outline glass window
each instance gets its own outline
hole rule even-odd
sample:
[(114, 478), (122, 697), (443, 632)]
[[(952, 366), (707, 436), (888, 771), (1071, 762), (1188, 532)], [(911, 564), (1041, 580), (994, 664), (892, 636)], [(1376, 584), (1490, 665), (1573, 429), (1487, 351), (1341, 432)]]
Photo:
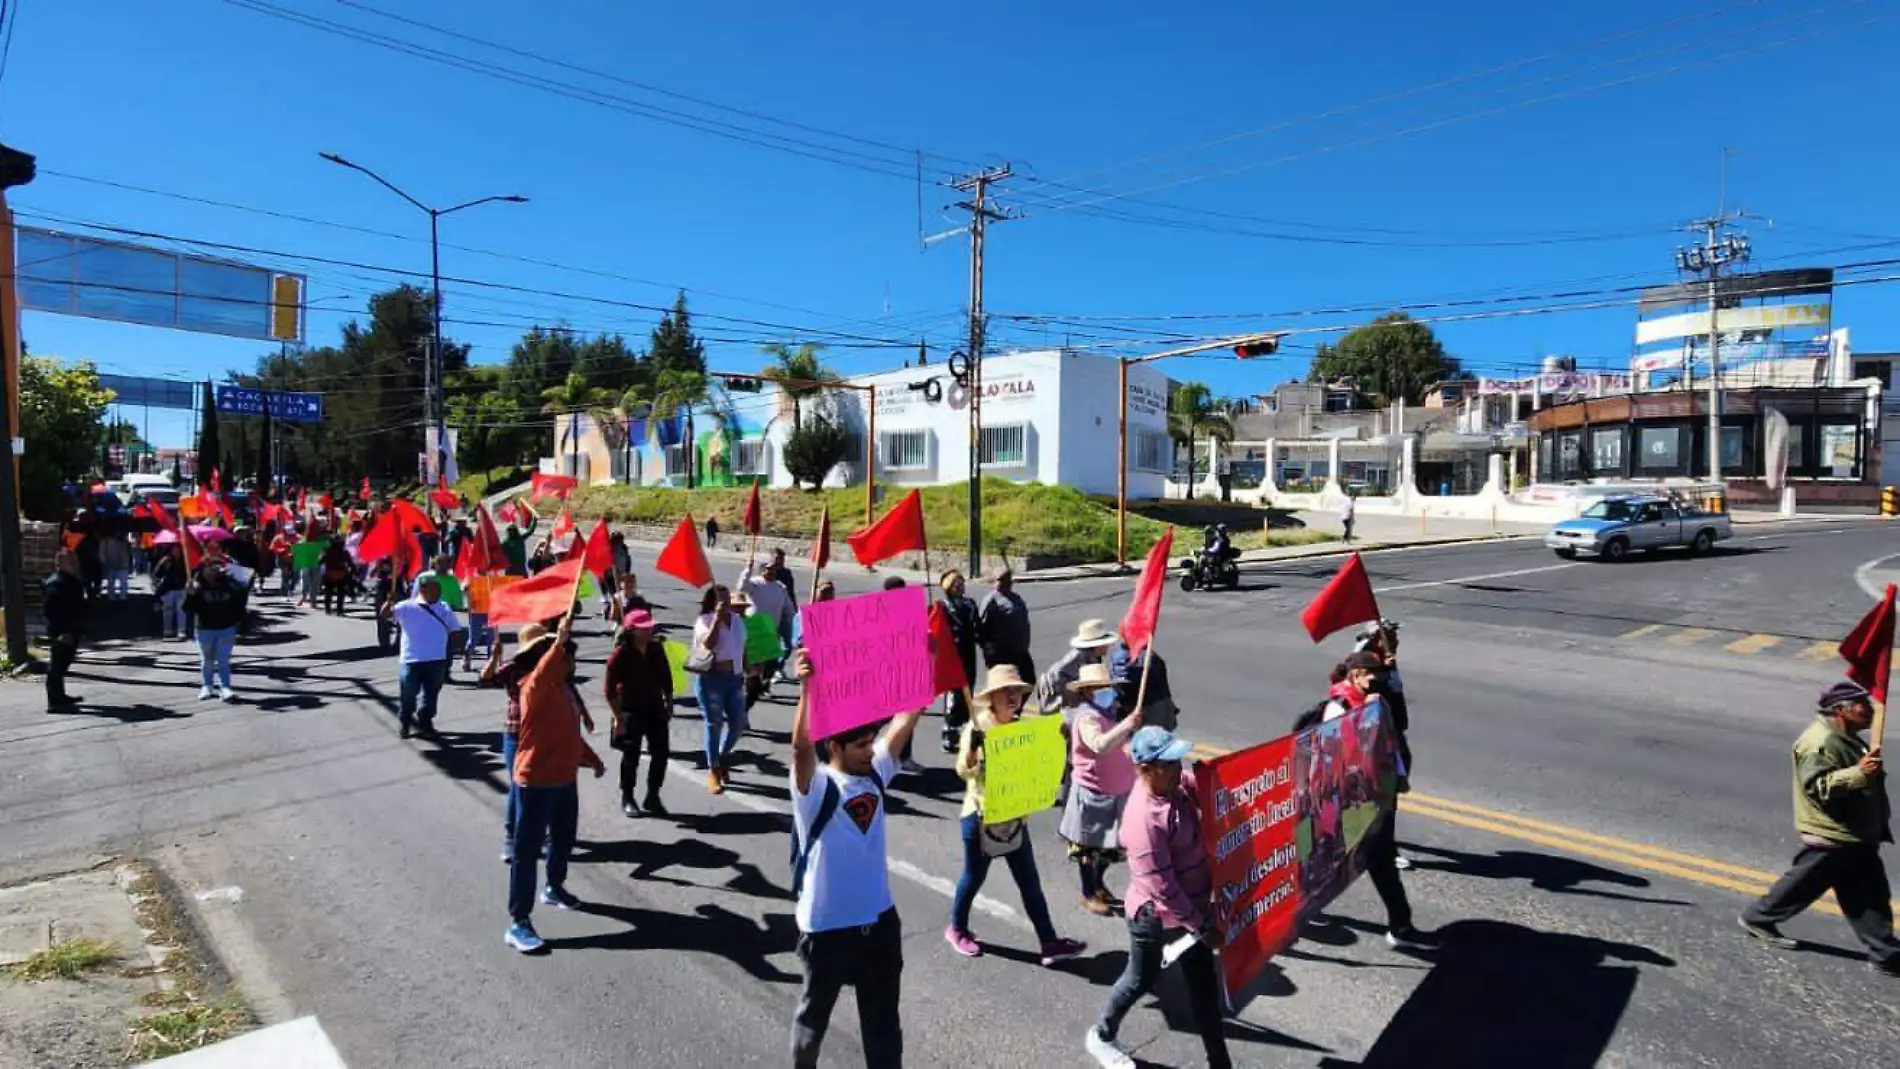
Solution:
[(1148, 472), (1169, 472), (1173, 445), (1171, 439), (1163, 432), (1145, 429), (1137, 429), (1134, 435), (1132, 464), (1136, 470)]
[(1623, 427), (1593, 429), (1591, 433), (1591, 472), (1599, 476), (1623, 474)]
[(1853, 424), (1824, 424), (1819, 429), (1819, 461), (1822, 475), (1838, 478), (1853, 478), (1859, 476), (1859, 428)]
[(742, 440), (734, 444), (731, 459), (731, 471), (734, 476), (763, 476), (768, 474), (765, 464), (765, 440)]
[(1556, 476), (1553, 465), (1554, 436), (1545, 433), (1539, 440), (1539, 470), (1543, 479), (1547, 481), (1556, 481)]
[(1026, 465), (1026, 426), (1020, 425), (984, 426), (981, 432), (981, 463), (986, 466), (1019, 467)]
[(665, 474), (670, 477), (684, 477), (687, 473), (687, 464), (685, 456), (685, 447), (681, 445), (673, 445), (665, 448)]
[(1746, 465), (1745, 438), (1745, 428), (1738, 426), (1723, 426), (1721, 430), (1721, 464), (1725, 473), (1742, 473)]
[(882, 467), (895, 470), (909, 470), (922, 469), (928, 466), (928, 430), (912, 430), (880, 433), (880, 461)]
[(1583, 477), (1581, 462), (1582, 438), (1580, 431), (1565, 431), (1558, 436), (1558, 479), (1565, 481), (1576, 480)]
[(1639, 428), (1640, 452), (1637, 459), (1637, 467), (1646, 472), (1675, 470), (1681, 468), (1681, 435), (1678, 427), (1649, 428)]

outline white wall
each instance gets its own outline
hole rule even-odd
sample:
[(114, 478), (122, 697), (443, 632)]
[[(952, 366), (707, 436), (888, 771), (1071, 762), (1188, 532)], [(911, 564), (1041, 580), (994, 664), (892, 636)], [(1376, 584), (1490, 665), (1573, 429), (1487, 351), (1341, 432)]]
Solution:
[[(1090, 354), (1070, 353), (1061, 357), (1061, 439), (1059, 476), (1052, 481), (1096, 494), (1115, 495), (1118, 474), (1117, 449), (1119, 434), (1119, 373), (1115, 359)], [(1128, 495), (1134, 499), (1160, 498), (1166, 490), (1166, 471), (1139, 471), (1135, 465), (1140, 429), (1166, 433), (1167, 376), (1151, 366), (1137, 364), (1129, 367)], [(1163, 464), (1172, 456), (1172, 444), (1166, 446)]]

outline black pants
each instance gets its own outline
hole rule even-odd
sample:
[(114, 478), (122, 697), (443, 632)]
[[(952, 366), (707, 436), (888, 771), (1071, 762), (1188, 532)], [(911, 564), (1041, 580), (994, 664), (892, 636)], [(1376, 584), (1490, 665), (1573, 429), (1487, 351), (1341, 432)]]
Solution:
[(643, 743), (651, 755), (645, 800), (649, 804), (658, 799), (670, 756), (670, 715), (644, 719), (628, 718), (625, 722), (625, 732), (619, 744), (621, 755), (619, 770), (620, 793), (623, 802), (633, 800)]
[(1744, 919), (1755, 924), (1780, 924), (1805, 910), (1830, 889), (1849, 924), (1868, 951), (1870, 959), (1888, 969), (1900, 969), (1900, 943), (1893, 932), (1889, 882), (1881, 862), (1877, 843), (1823, 847), (1804, 845), (1788, 870), (1767, 893), (1744, 911)]
[(902, 961), (901, 924), (895, 907), (885, 911), (873, 925), (800, 934), (795, 948), (803, 968), (804, 980), (792, 1027), (792, 1052), (794, 1069), (815, 1069), (834, 1006), (846, 984), (855, 988), (867, 1069), (898, 1069), (902, 1066), (903, 1040), (899, 1013)]
[[(1152, 991), (1162, 971), (1163, 949), (1186, 932), (1164, 927), (1151, 904), (1145, 904), (1128, 921), (1131, 943), (1125, 970), (1114, 985), (1101, 1012), (1097, 1026), (1105, 1038), (1114, 1039), (1125, 1016), (1142, 997)], [(1201, 1036), (1208, 1063), (1212, 1069), (1230, 1069), (1232, 1064), (1224, 1038), (1223, 1007), (1215, 955), (1205, 944), (1198, 943), (1177, 962), (1187, 984), (1193, 1016)]]
[(1413, 921), (1409, 901), (1396, 864), (1398, 854), (1395, 833), (1395, 811), (1383, 815), (1367, 832), (1364, 845), (1365, 870), (1387, 913), (1389, 930), (1403, 932), (1412, 929)]
[[(959, 690), (950, 693), (948, 710), (945, 717), (942, 731), (945, 740), (953, 744), (959, 740), (962, 727), (969, 722), (970, 714), (969, 705), (964, 696), (967, 691)], [(967, 679), (976, 683), (974, 657), (962, 659), (963, 670)]]
[(65, 685), (66, 678), (77, 654), (77, 641), (62, 641), (56, 636), (50, 640), (49, 662), (45, 680), (46, 695), (49, 706), (63, 704), (68, 700)]
[(348, 579), (338, 580), (324, 579), (321, 584), (323, 609), (327, 614), (342, 615), (349, 590), (349, 583)]

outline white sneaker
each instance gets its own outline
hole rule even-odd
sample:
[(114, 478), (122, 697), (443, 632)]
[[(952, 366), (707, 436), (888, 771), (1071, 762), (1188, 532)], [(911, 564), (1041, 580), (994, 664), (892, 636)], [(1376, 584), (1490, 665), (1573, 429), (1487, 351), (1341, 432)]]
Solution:
[(228, 686), (223, 686), (219, 688), (219, 696), (220, 700), (226, 703), (231, 703), (235, 702), (237, 697), (233, 689)]
[(213, 700), (216, 695), (212, 687), (201, 687), (198, 697), (199, 701), (206, 701)]
[(1130, 1054), (1119, 1042), (1107, 1038), (1101, 1034), (1099, 1027), (1091, 1026), (1085, 1036), (1085, 1047), (1088, 1052), (1103, 1069), (1135, 1069), (1136, 1063)]

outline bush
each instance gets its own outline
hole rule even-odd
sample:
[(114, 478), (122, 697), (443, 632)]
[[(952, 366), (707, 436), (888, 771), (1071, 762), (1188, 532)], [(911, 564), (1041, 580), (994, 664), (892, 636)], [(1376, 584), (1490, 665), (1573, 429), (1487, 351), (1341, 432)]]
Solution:
[(821, 487), (825, 479), (836, 466), (846, 460), (851, 447), (851, 438), (844, 428), (820, 415), (815, 414), (805, 418), (800, 426), (790, 433), (782, 450), (782, 459), (796, 486), (808, 484), (814, 488)]

